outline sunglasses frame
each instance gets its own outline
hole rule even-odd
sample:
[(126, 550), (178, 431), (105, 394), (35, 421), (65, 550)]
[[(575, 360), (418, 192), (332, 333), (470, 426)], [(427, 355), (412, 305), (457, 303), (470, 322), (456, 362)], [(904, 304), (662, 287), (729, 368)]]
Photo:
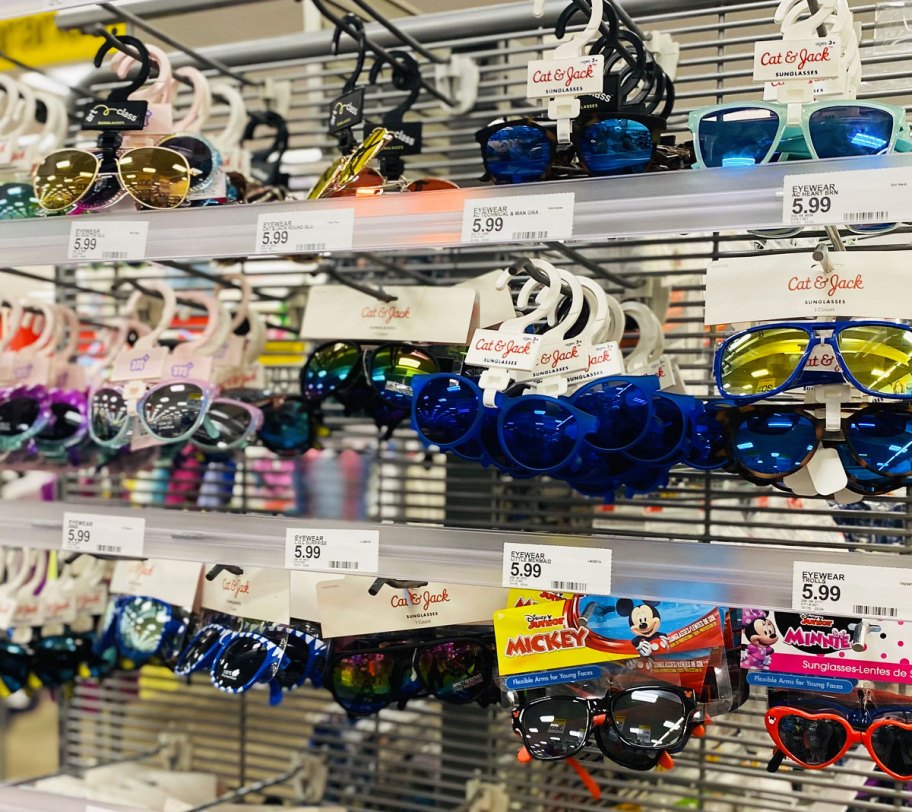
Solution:
[[(258, 683), (270, 683), (270, 704), (275, 705), (281, 702), (282, 689), (274, 680), (275, 675), (289, 663), (285, 653), (286, 641), (280, 644), (268, 638), (261, 632), (239, 632), (233, 631), (224, 636), (220, 642), (219, 649), (212, 661), (210, 669), (210, 678), (213, 686), (224, 693), (235, 694), (245, 693)], [(252, 639), (265, 646), (266, 656), (263, 663), (257, 670), (253, 677), (243, 684), (236, 686), (224, 686), (219, 683), (216, 674), (216, 669), (229, 647), (234, 643), (244, 639)], [(290, 633), (290, 630), (283, 630), (283, 633)]]
[[(136, 416), (145, 431), (157, 441), (169, 444), (187, 442), (203, 424), (210, 407), (219, 392), (218, 388), (206, 381), (178, 378), (172, 378), (155, 384), (147, 389), (136, 405)], [(157, 434), (150, 425), (145, 413), (145, 407), (149, 400), (155, 393), (174, 385), (185, 385), (198, 387), (203, 392), (203, 400), (198, 414), (191, 428), (184, 431), (180, 436), (173, 438), (165, 438)]]
[(52, 423), (51, 401), (49, 392), (44, 386), (36, 385), (34, 386), (17, 386), (0, 389), (0, 407), (13, 399), (31, 399), (37, 404), (38, 412), (35, 420), (26, 431), (14, 435), (0, 436), (0, 452), (6, 452), (15, 451), (21, 448), (27, 443), (33, 442), (38, 435)]
[(320, 199), (329, 197), (352, 182), (393, 138), (393, 133), (382, 127), (378, 127), (368, 134), (364, 138), (351, 153), (336, 158), (314, 184), (307, 195), (307, 199)]
[[(767, 710), (764, 719), (766, 729), (776, 745), (777, 750), (792, 761), (808, 769), (824, 769), (842, 759), (851, 748), (859, 744), (864, 745), (875, 764), (886, 774), (899, 781), (912, 781), (912, 772), (908, 775), (900, 775), (889, 769), (875, 752), (872, 742), (873, 733), (884, 726), (897, 727), (906, 731), (912, 731), (912, 723), (905, 723), (887, 719), (876, 719), (863, 730), (858, 730), (844, 717), (832, 712), (813, 713), (786, 705), (779, 705)], [(838, 722), (846, 731), (846, 742), (835, 756), (823, 763), (811, 764), (804, 762), (794, 756), (783, 743), (779, 731), (779, 725), (785, 716), (795, 716), (809, 721), (822, 720)]]
[[(263, 424), (264, 419), (262, 410), (256, 406), (242, 401), (230, 398), (214, 397), (208, 407), (199, 429), (189, 438), (192, 445), (204, 451), (211, 452), (220, 452), (239, 449), (249, 444), (252, 437), (258, 433)], [(195, 436), (207, 423), (209, 413), (218, 403), (225, 403), (240, 408), (248, 414), (250, 419), (246, 429), (238, 439), (222, 446), (208, 445), (197, 440)]]
[(821, 101), (801, 106), (801, 119), (798, 125), (788, 125), (789, 105), (772, 102), (732, 102), (702, 107), (689, 112), (688, 127), (693, 135), (694, 151), (696, 160), (695, 167), (704, 169), (725, 167), (708, 167), (703, 158), (700, 142), (699, 126), (703, 119), (711, 115), (733, 110), (750, 109), (771, 111), (778, 116), (778, 128), (768, 152), (758, 164), (767, 164), (790, 130), (803, 139), (811, 159), (820, 160), (812, 140), (810, 130), (810, 117), (820, 110), (848, 107), (866, 107), (891, 114), (893, 121), (890, 141), (880, 154), (896, 151), (905, 152), (912, 150), (912, 143), (908, 142), (909, 128), (904, 109), (895, 105), (869, 101), (845, 100), (841, 101)]
[[(875, 397), (902, 400), (912, 400), (912, 393), (900, 394), (878, 392), (862, 386), (848, 368), (838, 344), (838, 335), (848, 329), (863, 327), (884, 327), (908, 333), (912, 339), (912, 326), (896, 322), (866, 319), (857, 321), (838, 321), (816, 322), (809, 321), (777, 322), (756, 325), (738, 332), (724, 340), (716, 351), (713, 363), (713, 375), (718, 389), (727, 400), (740, 404), (769, 398), (802, 385), (803, 375), (810, 374), (817, 378), (818, 383), (847, 382), (860, 391)], [(802, 331), (809, 337), (808, 345), (799, 361), (785, 382), (775, 388), (751, 395), (730, 394), (725, 390), (723, 374), (723, 360), (726, 353), (734, 342), (754, 333), (777, 329), (793, 329)], [(805, 366), (816, 346), (822, 344), (831, 347), (842, 372), (807, 372)], [(833, 335), (821, 338), (817, 333), (822, 330), (831, 330)]]

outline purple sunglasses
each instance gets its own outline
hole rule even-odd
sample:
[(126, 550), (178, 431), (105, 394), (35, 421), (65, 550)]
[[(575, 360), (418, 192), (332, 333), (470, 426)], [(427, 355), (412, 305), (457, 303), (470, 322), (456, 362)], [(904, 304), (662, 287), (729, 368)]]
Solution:
[(0, 451), (15, 451), (26, 446), (30, 452), (59, 453), (81, 442), (88, 432), (87, 403), (85, 395), (81, 392), (50, 389), (40, 385), (9, 388), (0, 391)]

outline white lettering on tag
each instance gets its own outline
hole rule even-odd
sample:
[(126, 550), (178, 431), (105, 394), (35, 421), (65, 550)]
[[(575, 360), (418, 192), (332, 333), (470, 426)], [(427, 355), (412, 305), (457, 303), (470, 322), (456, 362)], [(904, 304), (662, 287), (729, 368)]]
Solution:
[(84, 261), (141, 259), (145, 257), (148, 235), (149, 223), (145, 221), (117, 222), (100, 222), (94, 219), (90, 225), (80, 221), (72, 223), (67, 250), (67, 258), (71, 260)]
[(317, 212), (291, 212), (280, 214), (263, 214), (258, 217), (256, 243), (254, 253), (263, 254), (304, 253), (351, 250), (353, 245), (354, 221), (354, 209), (333, 209)]
[(285, 564), (287, 569), (352, 574), (376, 574), (379, 569), (380, 532), (372, 530), (327, 530), (300, 528), (287, 528), (286, 533), (286, 547)]
[(546, 60), (532, 60), (527, 67), (527, 98), (531, 99), (567, 95), (580, 95), (604, 92), (604, 56), (600, 54), (586, 56)]
[[(793, 225), (843, 224), (871, 226), (912, 219), (912, 167), (897, 168), (821, 173), (785, 176), (783, 183), (783, 223)], [(872, 146), (886, 148), (887, 142)]]
[[(730, 258), (711, 263), (706, 273), (705, 324), (710, 325), (795, 318), (816, 318), (850, 313), (854, 316), (878, 318), (912, 318), (912, 290), (906, 283), (912, 251), (830, 252), (834, 272), (826, 273), (822, 267), (812, 262), (806, 254), (780, 255), (772, 266), (765, 257)], [(751, 296), (744, 296), (745, 285), (761, 277), (764, 284), (751, 286)]]
[(772, 41), (755, 42), (754, 51), (753, 79), (756, 83), (798, 79), (803, 80), (811, 79), (816, 80), (837, 78), (840, 74), (842, 58), (840, 42), (833, 38), (821, 39)]
[(524, 195), (465, 201), (463, 215), (461, 240), (465, 243), (495, 243), (558, 240), (572, 237), (575, 199), (575, 193), (558, 193), (554, 194)]
[(890, 568), (859, 565), (827, 564), (797, 561), (793, 565), (792, 607), (795, 611), (904, 620), (912, 620), (912, 570), (905, 568)]
[(119, 555), (130, 557), (142, 557), (144, 544), (145, 519), (133, 517), (99, 515), (68, 512), (64, 514), (62, 536), (62, 549), (81, 553)]
[(590, 594), (610, 595), (611, 591), (612, 550), (605, 548), (567, 547), (561, 546), (505, 543), (503, 558), (502, 586), (512, 588), (554, 590)]
[(502, 333), (498, 331), (480, 329), (475, 331), (466, 356), (466, 364), (473, 366), (492, 367), (532, 371), (537, 363), (542, 336), (516, 333)]

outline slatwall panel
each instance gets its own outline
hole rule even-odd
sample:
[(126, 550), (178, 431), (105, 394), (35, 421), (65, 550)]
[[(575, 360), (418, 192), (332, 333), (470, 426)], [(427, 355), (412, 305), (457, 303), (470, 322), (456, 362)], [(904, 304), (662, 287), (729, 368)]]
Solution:
[[(519, 766), (512, 757), (516, 747), (505, 713), (422, 703), (352, 728), (332, 714), (326, 695), (300, 691), (276, 710), (259, 694), (240, 700), (217, 695), (205, 682), (136, 698), (135, 677), (123, 677), (99, 687), (80, 685), (66, 715), (66, 753), (70, 764), (82, 765), (148, 749), (162, 727), (187, 728), (187, 709), (192, 706), (197, 765), (218, 771), (232, 786), (284, 770), (290, 749), (323, 744), (331, 751), (333, 799), (355, 809), (459, 809), (466, 780), (476, 774), (507, 782), (514, 810), (672, 809), (737, 810), (867, 810), (912, 806), (912, 795), (888, 781), (856, 793), (873, 775), (863, 754), (821, 774), (784, 769), (772, 776), (763, 770), (771, 746), (763, 727), (761, 701), (715, 721), (704, 740), (692, 742), (672, 772), (635, 775), (594, 757), (586, 762), (604, 791), (603, 801), (593, 802), (566, 764)], [(370, 460), (368, 507), (371, 517), (401, 521), (444, 523), (455, 527), (619, 534), (645, 538), (867, 550), (910, 548), (909, 494), (871, 499), (862, 506), (836, 506), (824, 500), (793, 499), (772, 489), (760, 489), (729, 475), (679, 471), (662, 493), (619, 499), (611, 507), (574, 494), (566, 485), (544, 479), (517, 482), (458, 460), (426, 456), (409, 429), (400, 429), (391, 442), (378, 447), (372, 425), (337, 413), (329, 414), (329, 450), (360, 449)], [(779, 254), (813, 246), (821, 235), (809, 232), (801, 241), (758, 244), (745, 234), (671, 235), (573, 246), (587, 261), (582, 265), (552, 251), (514, 248), (497, 252), (485, 247), (334, 258), (340, 271), (368, 284), (451, 283), (502, 267), (519, 254), (532, 253), (600, 280), (608, 291), (621, 298), (647, 298), (655, 283), (670, 287), (664, 318), (669, 352), (677, 359), (694, 394), (709, 396), (713, 333), (702, 328), (703, 270), (710, 258), (767, 253), (772, 263)], [(442, 174), (468, 186), (483, 172), (473, 132), (500, 115), (534, 112), (522, 99), (526, 60), (539, 56), (542, 38), (530, 19), (523, 29), (451, 42), (446, 31), (426, 45), (443, 55), (453, 49), (476, 57), (481, 69), (480, 99), (474, 111), (455, 117), (427, 98), (413, 108), (425, 123), (426, 153), (407, 159), (409, 177)], [(670, 30), (682, 46), (672, 131), (682, 132), (687, 111), (702, 104), (759, 97), (750, 77), (753, 40), (774, 35), (771, 19), (776, 3), (764, 1), (691, 11), (682, 3), (667, 3), (667, 13), (639, 20), (644, 29)], [(248, 66), (250, 77), (281, 76), (293, 80), (294, 100), (290, 117), (293, 149), (320, 148), (324, 157), (296, 173), (315, 176), (334, 153), (321, 125), (327, 101), (339, 93), (351, 61), (321, 58)], [(850, 2), (864, 31), (863, 58), (868, 79), (862, 95), (909, 105), (912, 88), (912, 44), (885, 46), (888, 36), (875, 22), (889, 4)], [(297, 325), (309, 285), (320, 280), (318, 267), (252, 258), (241, 265), (260, 293), (258, 305), (274, 324)], [(242, 458), (226, 510), (308, 513), (299, 496), (307, 471), (277, 472), (264, 492), (262, 451), (250, 448)], [(112, 313), (111, 281), (124, 275), (177, 280), (186, 288), (211, 289), (211, 283), (171, 267), (72, 269), (80, 310), (102, 317)], [(158, 499), (167, 469), (127, 478), (86, 472), (66, 478), (64, 493), (70, 501)], [(294, 391), (300, 354), (290, 335), (277, 331), (266, 360), (270, 379), (280, 390)], [(375, 117), (402, 97), (386, 85), (370, 90), (368, 109)], [(218, 275), (226, 269), (196, 265), (197, 270)], [(190, 495), (173, 507), (197, 508)], [(257, 107), (256, 91), (246, 91), (250, 107)]]

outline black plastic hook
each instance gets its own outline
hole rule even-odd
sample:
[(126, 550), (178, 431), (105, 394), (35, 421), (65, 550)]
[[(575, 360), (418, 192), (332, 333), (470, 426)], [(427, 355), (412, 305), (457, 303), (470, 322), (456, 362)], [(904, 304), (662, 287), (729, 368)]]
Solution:
[[(124, 102), (128, 100), (131, 94), (139, 90), (150, 77), (152, 65), (150, 55), (144, 43), (139, 39), (130, 35), (117, 36), (103, 28), (99, 33), (105, 40), (96, 54), (94, 61), (95, 67), (100, 68), (108, 51), (117, 50), (130, 56), (137, 60), (139, 64), (139, 71), (131, 83), (124, 87), (114, 88), (110, 93), (107, 100), (114, 102)], [(131, 52), (128, 47), (134, 49), (135, 53)]]
[(287, 187), (290, 177), (281, 171), (282, 158), (289, 147), (290, 136), (287, 122), (284, 117), (274, 111), (251, 111), (242, 139), (242, 143), (253, 139), (256, 131), (260, 127), (272, 128), (275, 132), (272, 144), (263, 150), (257, 150), (251, 154), (251, 166), (256, 180), (273, 187)]
[(344, 84), (343, 93), (347, 93), (354, 90), (363, 70), (366, 59), (367, 43), (364, 24), (361, 18), (357, 14), (350, 13), (345, 15), (335, 29), (332, 41), (332, 54), (338, 56), (341, 34), (352, 30), (358, 35), (354, 38), (358, 48), (354, 69)]
[[(396, 107), (384, 114), (382, 123), (387, 127), (397, 127), (401, 125), (405, 113), (412, 107), (419, 97), (422, 85), (420, 65), (409, 53), (399, 50), (393, 50), (389, 54), (394, 57), (395, 61), (392, 65), (392, 83), (397, 90), (410, 92), (408, 96)], [(376, 84), (383, 68), (386, 63), (378, 57), (375, 61), (370, 71), (369, 80), (371, 84)]]

